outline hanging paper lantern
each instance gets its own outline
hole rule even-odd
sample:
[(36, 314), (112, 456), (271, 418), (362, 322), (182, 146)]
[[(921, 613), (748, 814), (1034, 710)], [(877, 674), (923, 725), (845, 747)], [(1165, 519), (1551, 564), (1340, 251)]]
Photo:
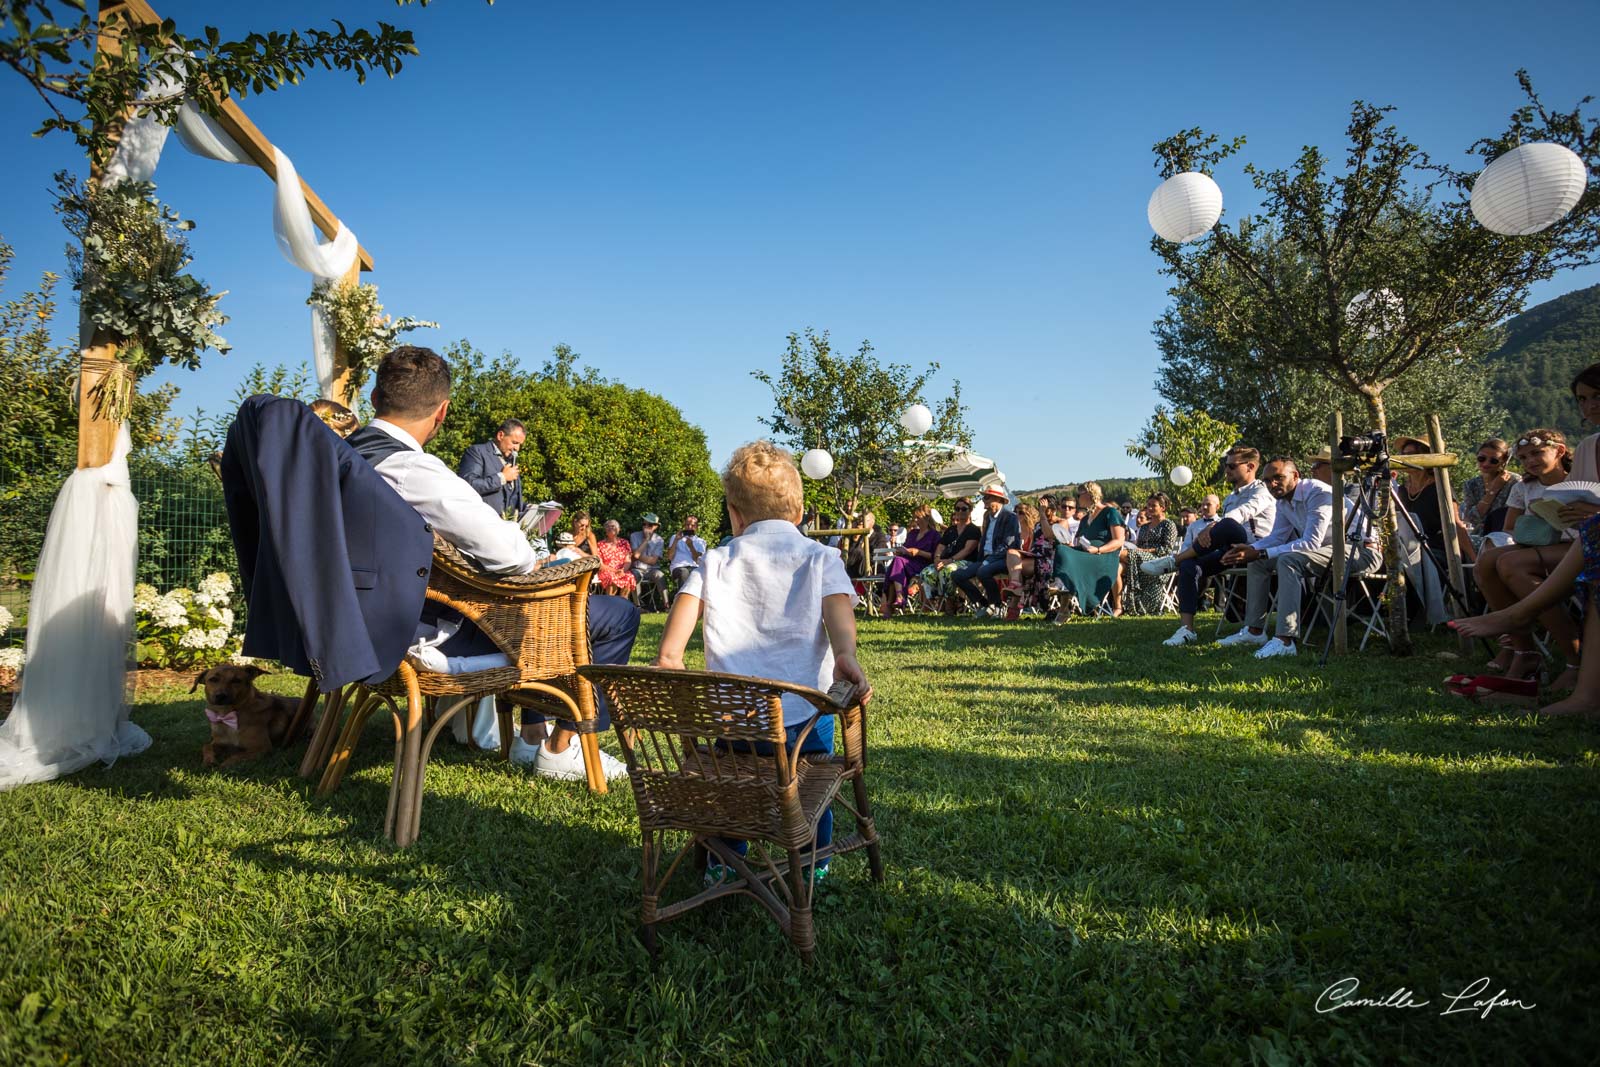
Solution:
[(1193, 480), (1193, 473), (1189, 467), (1182, 465), (1173, 468), (1170, 474), (1170, 479), (1175, 486), (1184, 487), (1190, 484)]
[(1148, 222), (1159, 236), (1174, 243), (1184, 243), (1203, 237), (1218, 223), (1223, 209), (1222, 189), (1208, 175), (1191, 171), (1175, 175), (1159, 185), (1150, 198), (1147, 209)]
[(900, 421), (903, 428), (913, 436), (920, 436), (926, 433), (932, 428), (933, 417), (929, 407), (919, 403), (908, 407), (902, 415)]
[(1163, 455), (1163, 450), (1159, 442), (1152, 442), (1145, 451), (1150, 458), (1157, 460), (1161, 459)]
[(1470, 202), (1473, 215), (1487, 229), (1504, 235), (1528, 235), (1544, 230), (1558, 221), (1576, 205), (1586, 189), (1587, 173), (1581, 158), (1563, 145), (1545, 142), (1522, 145), (1498, 157), (1481, 172), (1473, 185)]
[(818, 448), (807, 451), (803, 456), (801, 462), (801, 469), (806, 476), (815, 480), (824, 479), (830, 475), (834, 466), (833, 458), (826, 450)]
[(1377, 290), (1364, 290), (1350, 300), (1346, 308), (1346, 320), (1353, 323), (1361, 322), (1363, 336), (1369, 340), (1375, 340), (1402, 327), (1404, 320), (1404, 302), (1392, 290), (1385, 288)]

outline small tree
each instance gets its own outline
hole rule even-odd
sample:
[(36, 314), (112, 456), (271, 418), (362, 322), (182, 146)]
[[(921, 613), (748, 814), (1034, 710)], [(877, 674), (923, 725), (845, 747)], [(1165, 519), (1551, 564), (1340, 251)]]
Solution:
[[(1240, 440), (1237, 427), (1199, 410), (1171, 412), (1159, 405), (1139, 434), (1127, 447), (1128, 455), (1142, 462), (1166, 483), (1165, 491), (1181, 505), (1198, 506), (1208, 493), (1226, 494), (1226, 486), (1221, 474), (1221, 461), (1226, 451)], [(1171, 481), (1171, 472), (1178, 466), (1188, 467), (1194, 478), (1187, 486), (1180, 487)]]
[(818, 486), (822, 502), (836, 514), (853, 515), (864, 497), (871, 496), (889, 502), (925, 495), (945, 455), (939, 451), (910, 446), (899, 419), (909, 405), (927, 403), (935, 419), (924, 440), (967, 447), (972, 436), (965, 422), (959, 382), (953, 382), (950, 394), (934, 403), (925, 398), (925, 388), (939, 365), (931, 362), (923, 373), (915, 375), (909, 365), (879, 362), (869, 341), (863, 341), (854, 356), (841, 356), (833, 351), (827, 332), (818, 333), (809, 328), (802, 334), (790, 333), (778, 372), (754, 371), (751, 375), (773, 390), (774, 414), (761, 420), (779, 442), (799, 452), (824, 447), (834, 459), (833, 473)]

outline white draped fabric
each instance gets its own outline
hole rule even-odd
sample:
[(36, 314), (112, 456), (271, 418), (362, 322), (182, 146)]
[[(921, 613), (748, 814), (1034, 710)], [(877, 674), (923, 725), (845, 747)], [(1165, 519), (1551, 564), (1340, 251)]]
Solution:
[[(66, 775), (98, 760), (107, 762), (144, 751), (151, 737), (127, 719), (126, 679), (133, 634), (132, 604), (137, 546), (137, 503), (131, 492), (127, 463), (131, 439), (124, 423), (110, 464), (78, 470), (67, 479), (52, 510), (30, 600), (22, 687), (9, 717), (0, 726), (0, 790)], [(320, 242), (293, 163), (274, 147), (277, 176), (273, 218), (278, 247), (289, 261), (324, 282), (342, 277), (356, 261), (358, 241), (341, 222), (332, 242)], [(149, 115), (141, 113), (128, 122), (104, 177), (109, 184), (152, 179), (169, 130)], [(179, 109), (176, 124), (179, 140), (190, 152), (221, 162), (254, 163), (223, 128), (190, 103)], [(333, 335), (319, 312), (313, 312), (313, 351), (321, 392), (329, 396), (333, 373)], [(178, 85), (154, 85), (145, 96), (178, 91)]]
[(140, 753), (152, 743), (148, 734), (128, 719), (126, 680), (133, 626), (133, 593), (137, 548), (137, 504), (130, 489), (127, 460), (131, 441), (124, 425), (110, 464), (77, 470), (65, 482), (51, 514), (30, 601), (22, 687), (9, 717), (0, 726), (0, 790), (72, 773), (98, 760), (110, 764), (119, 757)]

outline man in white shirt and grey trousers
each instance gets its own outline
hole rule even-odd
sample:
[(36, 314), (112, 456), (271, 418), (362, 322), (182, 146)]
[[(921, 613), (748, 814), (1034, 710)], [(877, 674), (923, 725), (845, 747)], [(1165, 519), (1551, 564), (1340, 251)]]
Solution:
[[(1277, 502), (1273, 529), (1265, 538), (1231, 548), (1224, 558), (1225, 565), (1247, 564), (1247, 603), (1245, 627), (1218, 644), (1260, 646), (1255, 658), (1296, 655), (1304, 579), (1325, 570), (1331, 556), (1331, 525), (1335, 511), (1331, 485), (1311, 478), (1301, 478), (1294, 460), (1281, 456), (1268, 462), (1263, 480)], [(1269, 640), (1264, 631), (1272, 575), (1277, 574), (1277, 635)], [(1337, 513), (1343, 519), (1343, 507)]]

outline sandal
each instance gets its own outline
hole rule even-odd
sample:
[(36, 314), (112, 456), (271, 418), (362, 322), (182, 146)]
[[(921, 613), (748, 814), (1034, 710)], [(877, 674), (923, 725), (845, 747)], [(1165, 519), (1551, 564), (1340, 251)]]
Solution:
[(1538, 650), (1512, 650), (1511, 663), (1503, 667), (1498, 665), (1492, 661), (1484, 665), (1483, 669), (1486, 674), (1497, 675), (1506, 675), (1517, 663), (1520, 658), (1526, 656), (1539, 656)]
[(1537, 708), (1540, 702), (1537, 684), (1533, 684), (1527, 692), (1491, 689), (1479, 685), (1468, 698), (1477, 703), (1502, 705), (1525, 708)]

